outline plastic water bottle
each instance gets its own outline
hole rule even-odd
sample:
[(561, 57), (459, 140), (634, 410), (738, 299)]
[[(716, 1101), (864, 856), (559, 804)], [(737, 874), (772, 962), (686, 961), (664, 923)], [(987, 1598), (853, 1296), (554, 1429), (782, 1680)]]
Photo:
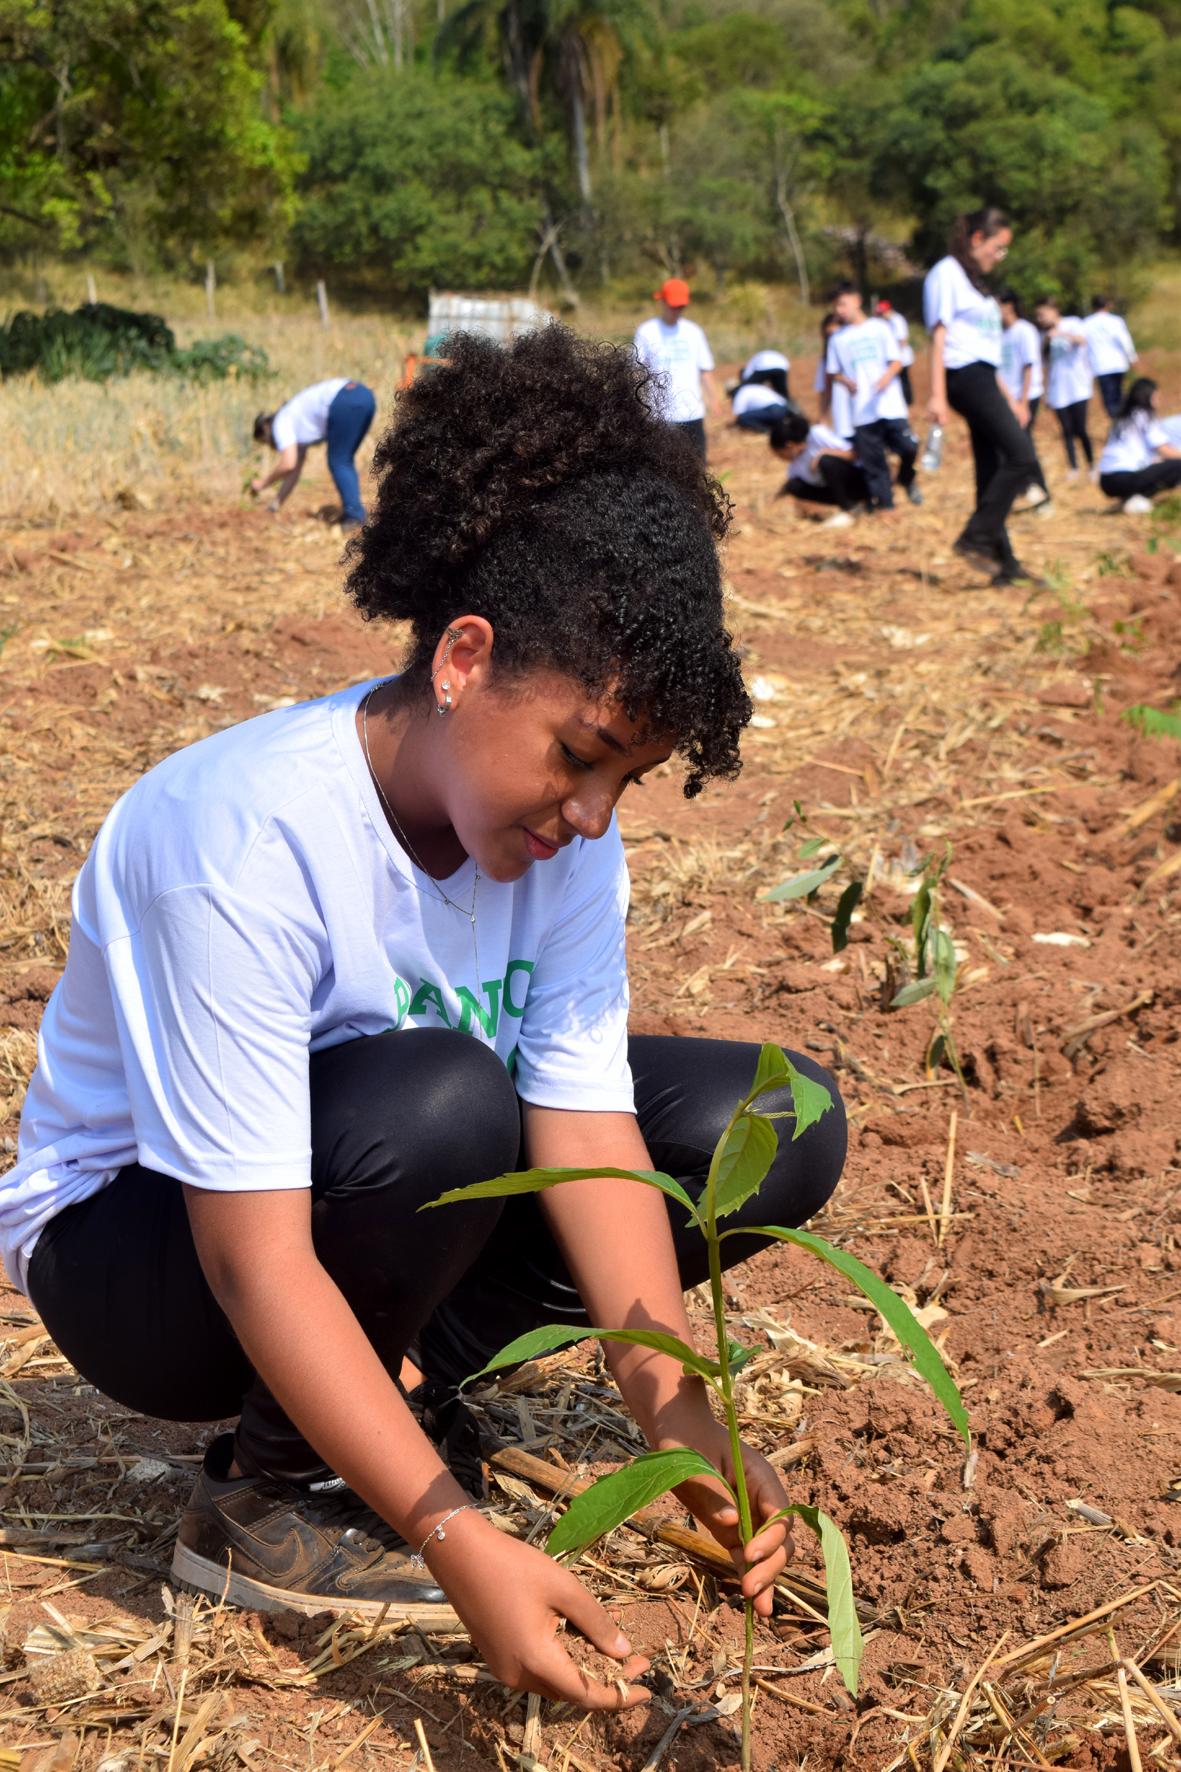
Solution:
[(930, 428), (926, 444), (921, 457), (920, 466), (925, 472), (933, 472), (939, 469), (942, 461), (944, 432), (942, 425), (935, 423)]

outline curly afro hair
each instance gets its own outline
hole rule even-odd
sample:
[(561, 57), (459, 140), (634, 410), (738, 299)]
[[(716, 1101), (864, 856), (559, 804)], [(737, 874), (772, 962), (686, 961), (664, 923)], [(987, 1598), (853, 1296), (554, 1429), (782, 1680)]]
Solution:
[(425, 681), (440, 632), (465, 612), (482, 615), (495, 629), (495, 669), (511, 678), (542, 667), (574, 675), (591, 694), (611, 694), (648, 735), (670, 736), (687, 764), (685, 795), (691, 798), (710, 777), (733, 777), (741, 767), (737, 741), (752, 712), (724, 619), (718, 545), (730, 523), (730, 503), (681, 432), (655, 418), (646, 395), (651, 378), (629, 350), (583, 340), (555, 323), (503, 347), (464, 333), (448, 339), (448, 364), (428, 369), (399, 397), (397, 418), (374, 454), (380, 481), (375, 511), (349, 548), (348, 592), (366, 618), (406, 619), (414, 625), (407, 677)]

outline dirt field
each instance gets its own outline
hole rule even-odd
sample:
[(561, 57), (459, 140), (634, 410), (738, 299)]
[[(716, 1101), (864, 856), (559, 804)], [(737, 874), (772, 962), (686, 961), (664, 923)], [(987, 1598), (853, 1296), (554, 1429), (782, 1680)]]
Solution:
[[(734, 1324), (766, 1344), (742, 1388), (750, 1436), (779, 1457), (792, 1492), (831, 1511), (848, 1535), (868, 1642), (861, 1696), (849, 1701), (826, 1661), (810, 1545), (759, 1644), (759, 1768), (1144, 1767), (1173, 1764), (1181, 1734), (1181, 1255), (1177, 1239), (1181, 1001), (1181, 754), (1175, 741), (1140, 737), (1120, 715), (1133, 703), (1168, 706), (1181, 690), (1181, 522), (1110, 516), (1090, 486), (1066, 487), (1047, 424), (1039, 440), (1056, 488), (1055, 516), (1017, 519), (1019, 553), (1052, 579), (1036, 596), (974, 583), (948, 551), (966, 502), (967, 459), (959, 433), (922, 510), (831, 534), (773, 497), (780, 471), (755, 439), (718, 432), (714, 460), (740, 510), (728, 564), (734, 623), (760, 703), (741, 781), (687, 806), (670, 774), (623, 807), (636, 891), (631, 950), (638, 1027), (781, 1040), (832, 1065), (854, 1124), (846, 1179), (817, 1227), (878, 1268), (916, 1305), (959, 1376), (976, 1437), (969, 1460), (878, 1320), (802, 1253), (768, 1252), (731, 1279)], [(0, 1475), (4, 1491), (0, 1763), (29, 1769), (410, 1767), (695, 1772), (734, 1765), (741, 1613), (690, 1558), (640, 1532), (620, 1531), (582, 1567), (659, 1669), (650, 1712), (598, 1722), (512, 1696), (484, 1680), (464, 1638), (195, 1608), (166, 1588), (171, 1533), (208, 1428), (164, 1427), (107, 1405), (64, 1366), (18, 1293), (0, 1294)], [(287, 521), (217, 503), (83, 517), (72, 530), (8, 526), (0, 542), (0, 1136), (11, 1153), (41, 1010), (66, 955), (69, 884), (109, 803), (161, 754), (232, 721), (390, 668), (398, 636), (362, 627), (340, 600), (339, 537), (310, 515), (324, 489), (313, 481)], [(484, 1404), (490, 1426), (554, 1470), (616, 1458), (630, 1431), (584, 1351), (528, 1368)], [(949, 1017), (965, 1080), (923, 1062), (938, 1017), (932, 1001), (886, 1010), (906, 972), (914, 870), (952, 845), (942, 907), (961, 961)], [(845, 858), (815, 903), (764, 904), (758, 894), (804, 867), (798, 849), (817, 836)], [(503, 1468), (493, 1474), (497, 1503), (521, 1530), (544, 1525), (549, 1498)], [(868, 886), (848, 947), (834, 958), (828, 927), (839, 891), (856, 873)]]

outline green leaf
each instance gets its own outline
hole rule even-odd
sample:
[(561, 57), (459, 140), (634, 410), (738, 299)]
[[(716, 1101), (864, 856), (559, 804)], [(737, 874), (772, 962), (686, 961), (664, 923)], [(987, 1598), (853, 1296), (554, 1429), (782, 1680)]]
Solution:
[(902, 987), (891, 1000), (889, 1007), (895, 1009), (910, 1006), (934, 994), (937, 985), (934, 977), (925, 977), (911, 982)]
[(764, 1226), (752, 1231), (722, 1234), (752, 1234), (770, 1237), (804, 1248), (828, 1263), (858, 1287), (873, 1304), (913, 1360), (916, 1369), (927, 1383), (967, 1445), (971, 1444), (969, 1423), (959, 1392), (936, 1348), (909, 1308), (885, 1281), (851, 1254), (804, 1230), (773, 1226)]
[(720, 1363), (704, 1356), (677, 1337), (663, 1332), (642, 1330), (613, 1330), (565, 1325), (545, 1325), (521, 1335), (505, 1346), (481, 1369), (463, 1381), (466, 1386), (492, 1372), (520, 1364), (584, 1339), (595, 1339), (644, 1346), (677, 1358), (684, 1367), (704, 1377), (713, 1378), (720, 1374)]
[(1181, 740), (1181, 702), (1170, 709), (1158, 709), (1146, 704), (1137, 704), (1123, 711), (1121, 719), (1137, 728), (1144, 736), (1164, 736)]
[(849, 1693), (856, 1697), (863, 1647), (863, 1641), (853, 1595), (851, 1568), (847, 1544), (838, 1526), (822, 1511), (806, 1504), (792, 1504), (775, 1515), (775, 1519), (794, 1515), (806, 1523), (819, 1540), (824, 1560), (828, 1619), (834, 1661)]
[(799, 860), (806, 860), (810, 858), (828, 845), (828, 839), (821, 837), (813, 837), (802, 844), (798, 851)]
[(742, 1114), (729, 1128), (718, 1163), (714, 1205), (715, 1216), (720, 1219), (739, 1209), (760, 1187), (777, 1153), (778, 1138), (774, 1125), (765, 1117), (753, 1111)]
[(834, 954), (840, 953), (848, 945), (848, 932), (853, 914), (861, 900), (863, 889), (863, 882), (855, 879), (846, 887), (839, 900), (831, 925), (831, 940)]
[(472, 1199), (505, 1197), (539, 1192), (564, 1183), (599, 1177), (629, 1179), (657, 1188), (681, 1204), (696, 1223), (700, 1221), (695, 1203), (681, 1184), (663, 1172), (636, 1171), (609, 1167), (584, 1168), (536, 1168), (521, 1172), (512, 1172), (493, 1179), (446, 1191), (435, 1200), (425, 1203), (419, 1210)]
[(794, 1142), (833, 1107), (832, 1096), (826, 1085), (806, 1076), (788, 1061), (789, 1083), (796, 1123), (791, 1137)]
[(829, 858), (817, 869), (792, 877), (760, 895), (762, 902), (780, 902), (807, 897), (819, 889), (833, 874), (840, 865), (842, 858), (838, 853)]
[(915, 952), (920, 971), (926, 971), (927, 951), (927, 941), (932, 904), (932, 896), (928, 880), (925, 876), (912, 902), (911, 909), (911, 922), (915, 946)]
[(754, 1346), (746, 1346), (727, 1337), (730, 1371), (732, 1375), (736, 1374), (757, 1354), (763, 1350)]
[(958, 964), (953, 939), (947, 930), (941, 926), (934, 932), (934, 979), (937, 991), (944, 1005), (949, 1004), (955, 989)]
[(590, 1488), (574, 1498), (547, 1540), (546, 1549), (553, 1557), (582, 1550), (660, 1496), (693, 1476), (721, 1476), (714, 1466), (700, 1454), (685, 1447), (644, 1454), (626, 1466), (599, 1479)]
[(764, 1043), (761, 1048), (753, 1082), (746, 1101), (751, 1103), (768, 1090), (786, 1085), (789, 1077), (790, 1062), (779, 1045), (772, 1043)]

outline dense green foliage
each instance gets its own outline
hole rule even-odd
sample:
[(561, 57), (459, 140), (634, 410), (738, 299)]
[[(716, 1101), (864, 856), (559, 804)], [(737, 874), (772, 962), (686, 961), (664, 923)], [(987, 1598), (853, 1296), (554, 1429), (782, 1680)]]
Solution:
[(71, 312), (51, 308), (43, 314), (20, 310), (0, 330), (0, 377), (33, 372), (50, 384), (71, 376), (99, 382), (137, 370), (179, 375), (198, 383), (238, 376), (256, 381), (270, 374), (266, 353), (235, 335), (196, 341), (190, 348), (178, 348), (173, 333), (161, 317), (94, 302)]
[(925, 260), (941, 250), (951, 216), (984, 200), (1004, 204), (1018, 225), (1010, 269), (1027, 295), (1045, 283), (1073, 302), (1101, 283), (1127, 294), (1137, 265), (1181, 231), (1181, 0), (573, 0), (0, 0), (0, 249), (96, 248), (123, 262), (182, 262), (239, 250), (294, 258), (307, 273), (375, 279), (393, 295), (421, 294), (429, 285), (520, 286), (536, 266), (550, 287), (587, 287), (610, 275), (646, 286), (655, 272), (681, 271), (719, 281), (733, 275), (817, 281), (842, 263), (862, 275), (890, 275), (898, 246)]

